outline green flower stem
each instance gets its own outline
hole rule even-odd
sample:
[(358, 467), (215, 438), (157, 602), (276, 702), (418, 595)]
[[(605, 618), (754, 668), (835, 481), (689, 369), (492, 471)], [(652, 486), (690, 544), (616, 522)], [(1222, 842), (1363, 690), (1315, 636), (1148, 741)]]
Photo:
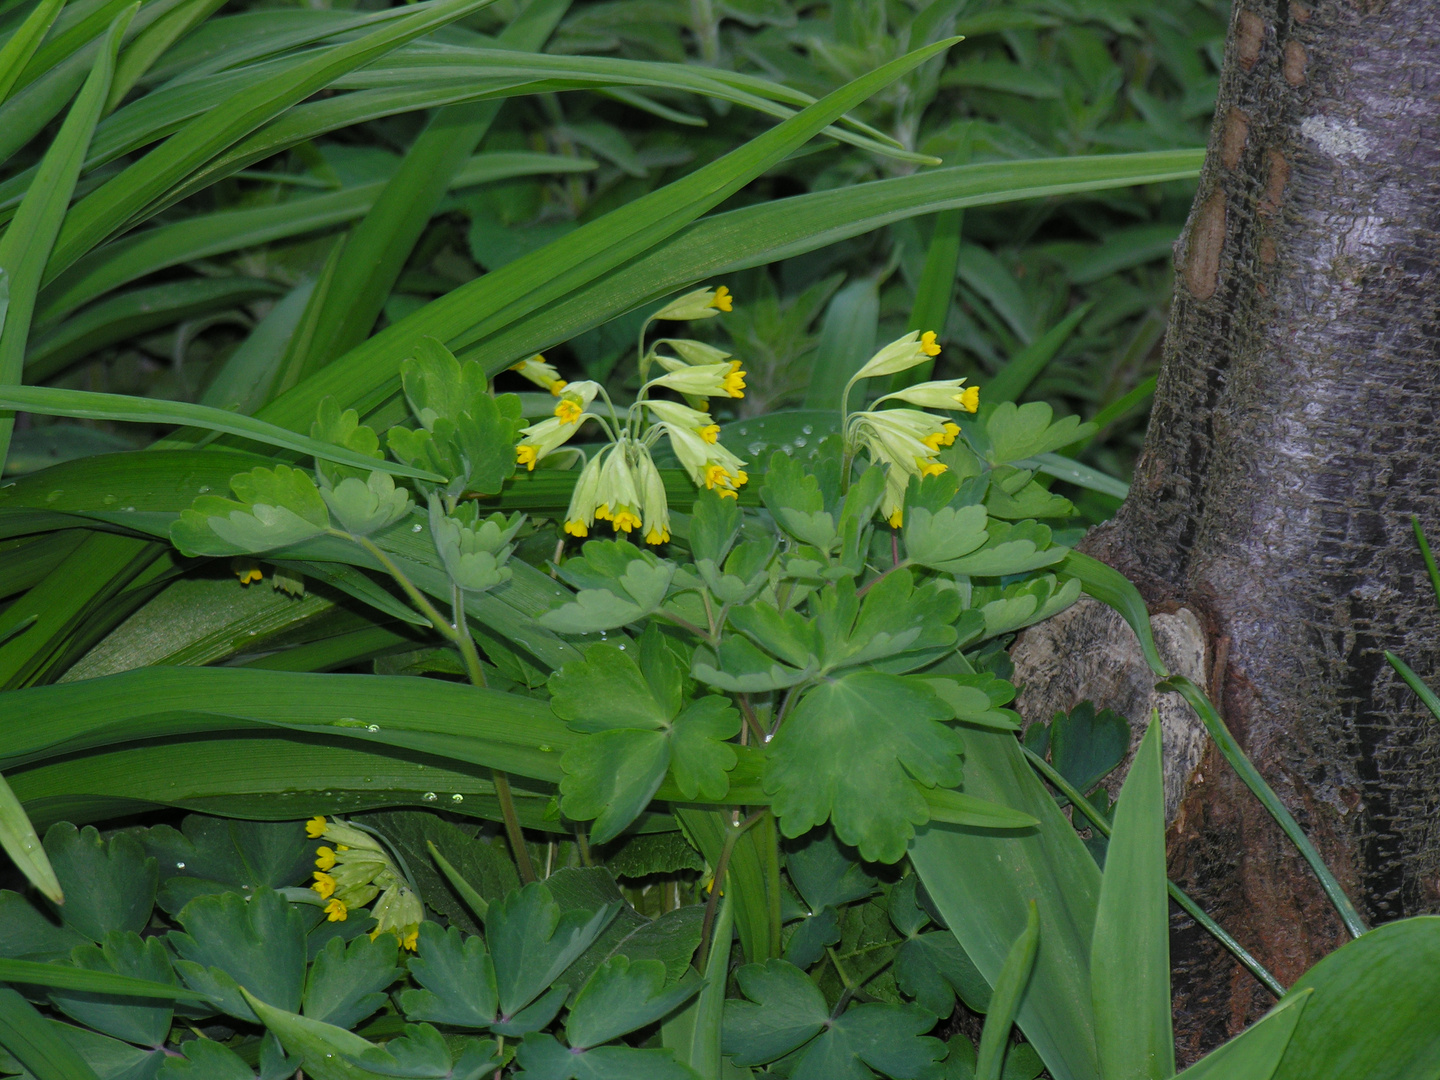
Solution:
[(729, 830), (725, 840), (714, 872), (710, 894), (707, 900), (701, 930), (701, 953), (696, 962), (697, 970), (704, 971), (712, 943), (710, 939), (717, 906), (734, 846), (740, 837), (767, 813), (769, 809), (763, 809), (753, 813), (743, 821)]
[(739, 694), (736, 699), (747, 726), (758, 741), (756, 745), (763, 746), (767, 737), (763, 727), (760, 723), (747, 694)]
[(768, 817), (768, 836), (769, 842), (766, 846), (766, 882), (770, 937), (770, 950), (772, 955), (780, 956), (782, 952), (781, 943), (782, 920), (781, 909), (782, 884), (780, 875), (779, 828), (772, 809), (766, 808), (764, 812)]
[[(1185, 911), (1232, 953), (1247, 970), (1278, 999), (1284, 995), (1286, 989), (1265, 967), (1179, 887), (1172, 881), (1167, 881), (1168, 893)], [(1090, 802), (1044, 758), (1022, 745), (1022, 749), (1031, 765), (1081, 812), (1097, 832), (1108, 839), (1112, 829)]]
[[(507, 834), (522, 882), (526, 884), (536, 881), (537, 877), (518, 819), (508, 775), (500, 770), (492, 768), (492, 778)], [(463, 593), (458, 584), (453, 584), (454, 595), (455, 639), (472, 684), (478, 688), (485, 688), (487, 683), (474, 640), (464, 614)]]
[[(349, 534), (336, 534), (349, 537), (373, 556), (401, 587), (413, 604), (431, 623), (434, 629), (458, 647), (472, 683), (479, 688), (485, 688), (486, 682), (474, 643), (463, 615), (463, 598), (456, 586), (456, 623), (452, 626), (384, 551), (367, 537), (354, 537)], [(506, 773), (492, 769), (494, 787), (522, 881), (528, 883), (537, 880), (515, 809), (512, 791)]]
[(332, 529), (332, 535), (350, 539), (372, 555), (400, 586), (414, 607), (431, 622), (433, 628), (448, 640), (455, 641), (457, 636), (445, 618), (382, 549), (367, 537), (359, 537)]

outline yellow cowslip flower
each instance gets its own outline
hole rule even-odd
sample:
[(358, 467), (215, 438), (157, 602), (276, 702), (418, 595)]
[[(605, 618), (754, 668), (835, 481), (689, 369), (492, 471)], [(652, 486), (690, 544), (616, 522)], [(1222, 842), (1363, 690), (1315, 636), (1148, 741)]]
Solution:
[(691, 321), (711, 318), (721, 313), (733, 310), (733, 297), (725, 285), (714, 288), (701, 288), (682, 295), (651, 316), (653, 320)]
[(346, 921), (348, 914), (348, 909), (344, 902), (335, 898), (331, 898), (327, 903), (323, 909), (327, 917), (329, 922)]
[(884, 396), (876, 401), (876, 405), (889, 400), (899, 400), (922, 408), (960, 410), (974, 413), (979, 407), (979, 387), (963, 387), (966, 380), (962, 378), (921, 383)]
[(313, 839), (321, 838), (327, 826), (327, 819), (323, 816), (318, 815), (306, 822), (306, 834), (308, 838)]
[(511, 370), (516, 372), (536, 385), (548, 390), (557, 397), (568, 385), (560, 376), (557, 369), (546, 361), (542, 354), (536, 354), (512, 366)]
[(606, 450), (600, 450), (586, 463), (577, 479), (564, 524), (565, 534), (583, 538), (587, 536), (589, 528), (593, 524), (600, 502), (598, 497), (600, 474)]
[(263, 571), (259, 563), (252, 559), (244, 557), (237, 557), (231, 560), (231, 569), (236, 575), (242, 585), (246, 585), (263, 580)]
[(314, 863), (320, 871), (329, 871), (335, 866), (336, 858), (336, 851), (328, 846), (322, 846), (317, 849), (317, 857)]
[(713, 442), (705, 437), (702, 430), (684, 423), (671, 423), (663, 419), (659, 425), (669, 438), (671, 446), (682, 466), (697, 486), (718, 490), (721, 495), (734, 497), (737, 489), (749, 479), (743, 468), (745, 463), (717, 441)]
[(886, 468), (886, 487), (881, 510), (893, 527), (899, 528), (902, 522), (905, 493), (910, 476), (922, 477), (942, 474), (948, 467), (934, 459), (940, 445), (949, 445), (959, 433), (959, 427), (931, 414), (912, 409), (891, 409), (856, 413), (848, 419), (846, 433), (847, 442), (858, 449), (864, 449), (873, 462)]
[(313, 891), (317, 892), (322, 899), (329, 899), (335, 892), (337, 883), (334, 877), (325, 871), (321, 870), (314, 873), (315, 880), (311, 887)]
[(394, 933), (403, 946), (408, 936), (418, 935), (418, 925), (424, 918), (423, 904), (417, 893), (402, 881), (397, 881), (386, 889), (373, 906), (371, 913), (378, 923), (369, 935), (373, 941), (382, 933)]
[(404, 949), (413, 952), (417, 950), (418, 940), (418, 924), (401, 937), (401, 944)]
[(732, 359), (732, 354), (707, 343), (691, 339), (662, 338), (655, 341), (651, 350), (656, 350), (663, 346), (670, 346), (678, 355), (678, 359), (656, 355), (652, 359), (667, 370), (675, 370), (681, 366), (720, 363)]
[(713, 423), (699, 429), (698, 433), (706, 443), (717, 444), (720, 430), (720, 425)]
[(643, 532), (645, 541), (654, 546), (670, 541), (670, 521), (667, 496), (662, 478), (647, 448), (638, 445), (635, 464), (635, 472), (639, 485), (643, 510)]
[(647, 387), (659, 386), (697, 397), (727, 396), (733, 398), (743, 398), (745, 372), (738, 360), (721, 363), (690, 366), (671, 371), (648, 382)]
[(599, 384), (588, 380), (569, 384), (564, 390), (562, 399), (557, 405), (554, 416), (522, 429), (522, 438), (516, 449), (517, 467), (522, 465), (531, 472), (539, 461), (568, 441), (578, 430), (584, 418), (585, 410), (600, 391)]
[(939, 354), (940, 349), (935, 341), (936, 333), (928, 331), (923, 336), (918, 332), (911, 332), (892, 342), (876, 352), (851, 379), (851, 383), (863, 378), (871, 378), (892, 374), (909, 369)]

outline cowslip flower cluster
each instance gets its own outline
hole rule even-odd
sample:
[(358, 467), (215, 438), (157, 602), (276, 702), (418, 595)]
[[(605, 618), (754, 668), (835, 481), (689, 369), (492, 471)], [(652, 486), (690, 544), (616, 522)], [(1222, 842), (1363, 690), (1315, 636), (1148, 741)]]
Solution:
[(394, 933), (405, 949), (415, 951), (420, 921), (424, 919), (423, 902), (390, 855), (372, 834), (340, 819), (317, 816), (306, 823), (307, 838), (327, 840), (329, 844), (318, 847), (312, 889), (325, 901), (324, 910), (329, 921), (345, 921), (351, 909), (374, 902), (370, 914), (378, 923), (369, 935), (373, 941), (382, 933)]
[[(560, 392), (554, 416), (525, 429), (517, 450), (517, 462), (532, 471), (537, 463), (566, 443), (588, 419), (602, 427), (610, 441), (591, 456), (579, 473), (563, 527), (567, 535), (585, 538), (598, 520), (608, 523), (616, 534), (637, 532), (650, 544), (662, 544), (670, 540), (670, 519), (665, 486), (653, 457), (654, 446), (664, 437), (694, 484), (733, 499), (748, 479), (742, 460), (719, 443), (720, 428), (707, 409), (709, 398), (742, 399), (746, 374), (740, 362), (714, 346), (688, 339), (662, 339), (645, 351), (643, 326), (639, 364), (642, 383), (635, 400), (622, 419), (602, 387), (592, 382), (567, 383)], [(733, 310), (733, 296), (724, 286), (694, 290), (662, 308), (649, 320), (700, 320)], [(650, 397), (656, 390), (670, 390), (685, 397), (687, 404)], [(609, 419), (591, 408), (598, 395), (608, 406)], [(645, 381), (651, 367), (659, 367), (662, 373)]]
[[(847, 414), (844, 426), (846, 447), (864, 450), (874, 463), (886, 466), (886, 489), (881, 511), (894, 528), (902, 526), (905, 494), (910, 478), (942, 474), (948, 467), (937, 459), (940, 450), (953, 444), (961, 429), (956, 423), (921, 409), (976, 412), (980, 403), (978, 387), (964, 387), (965, 378), (920, 383), (878, 398), (869, 410)], [(851, 387), (860, 379), (895, 374), (930, 360), (941, 352), (934, 331), (909, 333), (881, 349), (849, 380), (842, 400), (848, 401)], [(877, 407), (892, 400), (922, 407), (881, 409)]]

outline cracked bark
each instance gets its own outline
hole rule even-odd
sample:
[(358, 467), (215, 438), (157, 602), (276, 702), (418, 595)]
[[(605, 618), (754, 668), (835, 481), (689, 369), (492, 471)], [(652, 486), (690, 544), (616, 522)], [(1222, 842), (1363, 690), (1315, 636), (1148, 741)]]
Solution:
[[(1428, 677), (1440, 669), (1440, 617), (1410, 532), (1410, 515), (1440, 535), (1440, 5), (1436, 0), (1299, 3), (1242, 1), (1233, 15), (1209, 152), (1185, 234), (1176, 247), (1176, 293), (1152, 420), (1128, 499), (1115, 521), (1089, 536), (1083, 547), (1136, 580), (1154, 612), (1194, 613), (1212, 692), (1228, 724), (1372, 923), (1440, 909), (1440, 730), (1382, 659), (1390, 648)], [(1169, 836), (1170, 873), (1287, 984), (1346, 937), (1309, 871), (1253, 798), (1208, 745), (1181, 780)], [(1177, 1037), (1182, 1061), (1191, 1061), (1264, 1013), (1270, 998), (1195, 925), (1177, 915), (1172, 924)], [(1093, 607), (1063, 628), (1024, 639), (1016, 648), (1017, 680), (1032, 684), (1021, 703), (1032, 721), (1081, 699), (1125, 698), (1081, 678), (1046, 682), (1045, 655), (1087, 647), (1123, 655), (1126, 634)], [(1150, 697), (1132, 689), (1129, 716), (1143, 723)]]

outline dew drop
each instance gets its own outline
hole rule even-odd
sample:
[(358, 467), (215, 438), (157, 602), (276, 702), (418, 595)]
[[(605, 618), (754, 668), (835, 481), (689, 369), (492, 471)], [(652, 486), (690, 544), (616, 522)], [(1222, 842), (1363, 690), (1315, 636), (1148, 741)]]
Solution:
[(434, 802), (439, 798), (435, 792), (425, 792), (422, 797), (423, 801), (430, 802)]
[(748, 453), (753, 456), (762, 452), (766, 444), (762, 441), (757, 441), (749, 444), (747, 448)]
[(803, 434), (808, 435), (812, 434), (814, 429), (812, 425), (806, 424), (801, 429)]
[(118, 502), (118, 496), (112, 494), (108, 494), (103, 497), (101, 501), (103, 506), (111, 506)]
[(797, 437), (794, 441), (794, 446), (797, 448), (804, 448), (807, 444), (808, 440), (802, 436), (803, 437)]
[(451, 795), (451, 801), (454, 803), (461, 803), (465, 800), (463, 794), (457, 793)]
[(422, 531), (422, 524), (417, 523), (412, 526), (411, 532), (418, 533)]
[(381, 729), (379, 725), (375, 724), (368, 724), (366, 727), (366, 731), (370, 733), (378, 733)]
[(185, 869), (186, 865), (184, 862), (177, 862), (175, 865), (177, 869)]
[(538, 749), (542, 752), (553, 752), (553, 748), (547, 744), (539, 744)]
[(211, 489), (210, 485), (200, 485), (197, 490), (201, 494), (208, 493)]
[(48, 494), (46, 498), (46, 503), (53, 503), (62, 497), (64, 493), (63, 490), (55, 490)]
[(742, 425), (737, 429), (737, 433), (742, 436), (747, 435), (749, 432), (748, 425)]
[(119, 509), (123, 512), (134, 512), (136, 508), (133, 506), (126, 506)]
[(794, 448), (787, 444), (781, 447), (781, 448), (787, 456), (793, 456)]

